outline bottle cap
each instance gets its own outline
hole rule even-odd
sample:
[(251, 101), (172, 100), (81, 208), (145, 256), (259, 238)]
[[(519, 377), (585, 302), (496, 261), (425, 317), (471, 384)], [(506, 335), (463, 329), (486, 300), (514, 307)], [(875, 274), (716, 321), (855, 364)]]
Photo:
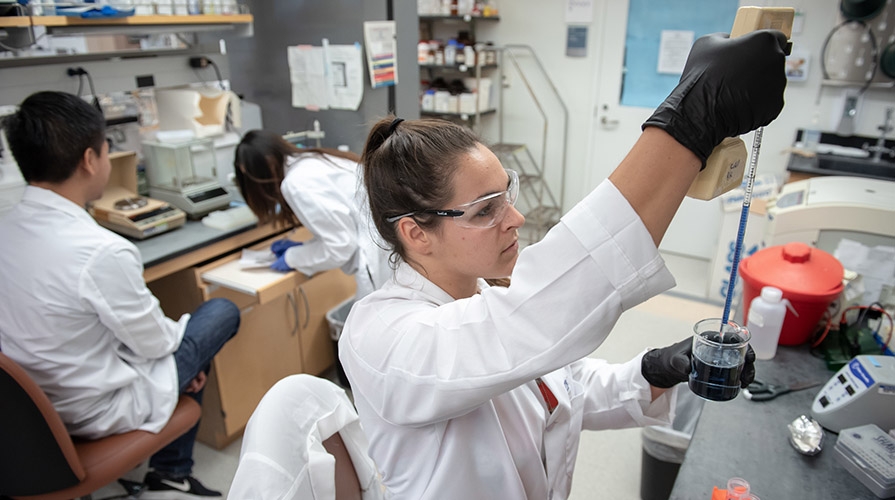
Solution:
[(761, 290), (761, 298), (767, 302), (772, 303), (777, 303), (781, 301), (782, 297), (782, 291), (778, 288), (770, 286), (764, 286)]

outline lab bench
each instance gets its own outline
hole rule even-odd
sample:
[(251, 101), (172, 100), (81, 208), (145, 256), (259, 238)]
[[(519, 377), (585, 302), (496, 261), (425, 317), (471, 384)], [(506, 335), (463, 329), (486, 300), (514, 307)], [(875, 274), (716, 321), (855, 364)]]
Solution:
[[(770, 401), (749, 401), (741, 394), (730, 402), (706, 402), (687, 450), (670, 496), (671, 500), (710, 499), (713, 487), (725, 488), (729, 477), (740, 477), (749, 482), (752, 492), (763, 499), (870, 500), (878, 498), (846, 470), (835, 458), (833, 449), (838, 435), (826, 430), (821, 452), (815, 456), (800, 455), (790, 444), (788, 424), (803, 414), (810, 416), (810, 408), (819, 387), (781, 395)], [(806, 345), (794, 347), (779, 346), (775, 358), (767, 361), (756, 361), (756, 378), (771, 383), (793, 384), (805, 381), (826, 382), (835, 373), (827, 369), (823, 360), (811, 355)]]
[(230, 230), (220, 230), (209, 228), (196, 221), (188, 221), (183, 227), (136, 243), (144, 262), (144, 278), (168, 317), (175, 318), (192, 311), (206, 300), (219, 297), (230, 299), (241, 309), (240, 331), (215, 356), (204, 394), (203, 414), (197, 439), (219, 450), (240, 436), (257, 403), (270, 387), (283, 377), (298, 373), (321, 374), (334, 364), (335, 358), (325, 313), (355, 294), (355, 280), (337, 268), (308, 277), (299, 272), (277, 273), (265, 268), (258, 270), (242, 270), (237, 262), (244, 247), (256, 250), (268, 248), (273, 240), (289, 237), (299, 241), (311, 239), (307, 228), (286, 228), (252, 224)]

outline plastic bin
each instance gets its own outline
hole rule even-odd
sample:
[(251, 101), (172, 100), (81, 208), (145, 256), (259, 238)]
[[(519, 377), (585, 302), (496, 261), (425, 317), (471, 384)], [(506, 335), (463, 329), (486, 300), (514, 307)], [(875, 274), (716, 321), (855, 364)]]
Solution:
[(676, 414), (671, 427), (651, 426), (642, 429), (642, 461), (640, 495), (642, 500), (668, 500), (703, 407), (705, 401), (698, 397), (683, 384), (678, 390)]
[(333, 347), (335, 355), (335, 362), (338, 378), (341, 385), (346, 388), (350, 388), (350, 384), (344, 371), (339, 359), (338, 348), (338, 342), (346, 320), (351, 308), (357, 300), (353, 297), (341, 303), (326, 313), (326, 318), (329, 325), (330, 335), (333, 342)]

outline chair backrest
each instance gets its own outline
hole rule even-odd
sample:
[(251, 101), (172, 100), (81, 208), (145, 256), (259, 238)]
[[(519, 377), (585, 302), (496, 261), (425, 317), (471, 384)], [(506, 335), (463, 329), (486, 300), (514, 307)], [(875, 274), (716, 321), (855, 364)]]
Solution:
[(24, 369), (0, 351), (0, 399), (3, 403), (0, 412), (0, 441), (3, 445), (0, 451), (0, 496), (19, 496), (40, 494), (55, 491), (78, 484), (86, 475), (72, 441), (60, 417), (43, 391)]
[(230, 487), (229, 499), (234, 500), (253, 499), (257, 500), (288, 499), (303, 500), (378, 500), (383, 498), (380, 481), (375, 465), (367, 454), (368, 443), (361, 429), (355, 409), (342, 388), (327, 380), (309, 375), (291, 375), (276, 383), (265, 395), (254, 411), (245, 429), (238, 468)]

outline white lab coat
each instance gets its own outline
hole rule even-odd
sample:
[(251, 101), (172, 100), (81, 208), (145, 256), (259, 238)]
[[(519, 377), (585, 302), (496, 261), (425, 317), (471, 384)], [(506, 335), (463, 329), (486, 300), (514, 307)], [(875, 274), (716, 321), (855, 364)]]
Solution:
[(46, 393), (71, 433), (88, 439), (138, 429), (157, 432), (167, 423), (179, 397), (177, 371), (173, 354), (181, 342), (189, 315), (176, 322), (166, 317), (143, 281), (140, 253), (132, 243), (98, 225), (83, 208), (49, 190), (28, 185), (21, 200), (0, 222), (0, 350), (21, 365)]
[(367, 454), (368, 441), (360, 426), (354, 407), (343, 389), (328, 380), (305, 374), (287, 376), (278, 382), (264, 395), (247, 423), (242, 441), (238, 466), (229, 490), (228, 500), (335, 500), (335, 460), (324, 447), (323, 442), (336, 433), (340, 434), (355, 470), (364, 500), (382, 500), (384, 495), (376, 466)]
[[(509, 288), (491, 287), (480, 281), (481, 294), (457, 301), (404, 263), (392, 281), (353, 306), (340, 339), (340, 359), (351, 383), (361, 422), (371, 442), (370, 453), (383, 475), (383, 481), (394, 499), (563, 499), (569, 494), (581, 430), (668, 424), (674, 418), (674, 389), (651, 403), (650, 387), (640, 372), (640, 356), (619, 366), (587, 358), (604, 340), (622, 312), (672, 286), (674, 282), (645, 227), (627, 202), (610, 182), (606, 181), (574, 208), (540, 242), (521, 251)], [(541, 376), (560, 403), (550, 415), (534, 380)]]
[(370, 219), (368, 206), (359, 171), (360, 167), (356, 162), (329, 155), (326, 161), (315, 154), (301, 154), (289, 158), (285, 170), (285, 177), (280, 186), (284, 199), (302, 224), (313, 234), (314, 238), (300, 246), (290, 248), (286, 253), (286, 261), (289, 266), (307, 275), (340, 267), (345, 273), (354, 275), (357, 283), (357, 297), (362, 297), (382, 285), (391, 275), (388, 260), (389, 253), (378, 243), (378, 235)]

